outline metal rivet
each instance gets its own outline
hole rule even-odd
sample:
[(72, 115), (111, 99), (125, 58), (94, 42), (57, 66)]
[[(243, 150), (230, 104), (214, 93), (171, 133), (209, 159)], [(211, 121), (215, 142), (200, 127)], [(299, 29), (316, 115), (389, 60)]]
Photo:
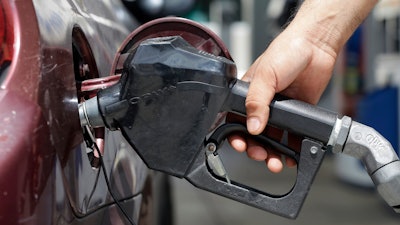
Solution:
[(216, 145), (213, 143), (208, 143), (206, 147), (208, 151), (209, 151), (213, 152), (216, 151)]
[(318, 148), (316, 146), (312, 146), (310, 149), (311, 154), (315, 155), (316, 154), (318, 153)]

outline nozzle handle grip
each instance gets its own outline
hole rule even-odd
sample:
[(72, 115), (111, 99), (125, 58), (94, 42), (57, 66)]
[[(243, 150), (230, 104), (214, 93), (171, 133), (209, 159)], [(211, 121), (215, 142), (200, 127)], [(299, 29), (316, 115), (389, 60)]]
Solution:
[[(296, 182), (293, 187), (288, 193), (281, 195), (273, 195), (233, 181), (229, 183), (224, 180), (219, 178), (211, 173), (204, 162), (206, 161), (205, 154), (200, 154), (196, 159), (186, 175), (185, 178), (195, 186), (199, 188), (228, 198), (252, 206), (287, 218), (294, 219), (297, 217), (307, 196), (314, 179), (324, 157), (326, 151), (321, 150), (323, 144), (309, 139), (304, 139), (302, 145), (300, 155), (300, 159), (298, 162)], [(310, 149), (314, 149), (317, 151), (310, 151)]]
[[(305, 102), (293, 99), (277, 94), (269, 105), (270, 109), (270, 113), (268, 123), (273, 126), (283, 129), (296, 134), (314, 139), (323, 142), (324, 144), (328, 143), (331, 134), (338, 117), (337, 114), (327, 110)], [(232, 88), (229, 96), (225, 103), (224, 109), (231, 112), (245, 116), (246, 116), (246, 110), (245, 103), (250, 83), (237, 79)]]

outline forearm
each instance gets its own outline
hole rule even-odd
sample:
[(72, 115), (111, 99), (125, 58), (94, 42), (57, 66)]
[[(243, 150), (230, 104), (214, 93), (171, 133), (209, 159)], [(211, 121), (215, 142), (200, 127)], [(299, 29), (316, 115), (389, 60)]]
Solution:
[(294, 29), (293, 34), (297, 34), (302, 36), (312, 43), (325, 51), (335, 57), (356, 28), (361, 24), (378, 1), (379, 0), (305, 0), (291, 24), (289, 25), (288, 29)]

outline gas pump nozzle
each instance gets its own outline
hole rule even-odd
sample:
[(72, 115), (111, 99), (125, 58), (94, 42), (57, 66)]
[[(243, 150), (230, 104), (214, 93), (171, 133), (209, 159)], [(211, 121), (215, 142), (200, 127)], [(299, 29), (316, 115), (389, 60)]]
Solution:
[(350, 117), (340, 117), (333, 112), (299, 101), (278, 96), (271, 102), (269, 124), (300, 136), (304, 137), (300, 152), (294, 151), (281, 143), (261, 135), (252, 137), (297, 160), (297, 177), (293, 188), (284, 195), (273, 195), (230, 180), (218, 156), (218, 150), (226, 137), (233, 132), (247, 132), (244, 125), (231, 123), (217, 124), (217, 117), (224, 112), (231, 112), (246, 116), (245, 101), (249, 84), (236, 78), (236, 68), (233, 61), (198, 50), (192, 46), (179, 36), (170, 36), (144, 40), (138, 45), (130, 50), (124, 64), (120, 81), (113, 86), (100, 91), (96, 97), (81, 104), (79, 108), (82, 126), (105, 126), (111, 130), (119, 129), (130, 144), (140, 156), (149, 168), (187, 180), (197, 187), (240, 202), (289, 218), (296, 218), (309, 191), (311, 185), (324, 157), (325, 152), (331, 148), (333, 152), (350, 155), (362, 161), (380, 193), (389, 205), (400, 212), (400, 162), (389, 142), (373, 129), (362, 124), (352, 121)]

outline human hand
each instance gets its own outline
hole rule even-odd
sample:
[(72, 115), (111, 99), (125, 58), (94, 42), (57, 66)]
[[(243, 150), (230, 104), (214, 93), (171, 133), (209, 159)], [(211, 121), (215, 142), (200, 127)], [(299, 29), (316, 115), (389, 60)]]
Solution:
[[(269, 104), (276, 93), (280, 93), (286, 96), (314, 104), (317, 103), (330, 79), (336, 58), (335, 52), (320, 47), (308, 40), (298, 36), (289, 30), (286, 30), (274, 40), (266, 51), (257, 59), (244, 76), (243, 80), (250, 81), (250, 88), (246, 99), (247, 119), (247, 125), (249, 133), (255, 135), (261, 134), (265, 130), (269, 113)], [(281, 156), (251, 140), (239, 135), (231, 135), (229, 139), (231, 146), (239, 152), (247, 151), (248, 156), (253, 159), (259, 161), (265, 160), (269, 169), (273, 172), (280, 172), (283, 168), (283, 164), (281, 160)], [(273, 136), (280, 141), (281, 132), (268, 127), (267, 136)], [(296, 165), (293, 160), (287, 159), (286, 163), (289, 167)]]
[[(337, 56), (340, 50), (354, 31), (362, 22), (377, 3), (378, 0), (367, 1), (363, 0), (355, 0), (351, 1), (339, 0), (322, 1), (316, 0), (305, 0), (291, 23), (270, 45), (267, 49), (254, 63), (248, 70), (243, 79), (251, 83), (246, 100), (247, 122), (247, 128), (250, 134), (256, 135), (261, 133), (265, 129), (269, 115), (269, 105), (275, 94), (277, 93), (313, 104), (317, 103), (330, 79)], [(247, 151), (250, 158), (257, 160), (266, 160), (268, 168), (273, 172), (278, 172), (282, 170), (283, 166), (280, 156), (272, 153), (263, 147), (239, 135), (234, 135), (229, 138), (231, 146), (238, 151)]]

